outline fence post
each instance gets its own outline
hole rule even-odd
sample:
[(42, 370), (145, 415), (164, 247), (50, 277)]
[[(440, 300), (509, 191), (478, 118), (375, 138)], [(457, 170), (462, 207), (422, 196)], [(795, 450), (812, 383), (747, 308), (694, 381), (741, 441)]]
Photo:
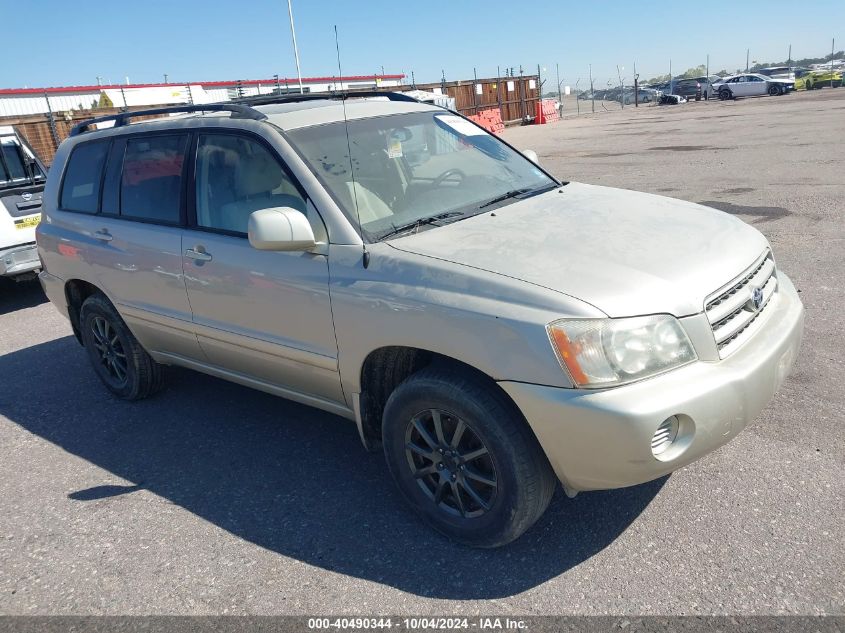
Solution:
[(474, 108), (474, 114), (477, 115), (479, 111), (478, 105), (477, 92), (478, 81), (476, 68), (474, 67), (473, 71), (474, 73), (474, 83), (472, 88)]

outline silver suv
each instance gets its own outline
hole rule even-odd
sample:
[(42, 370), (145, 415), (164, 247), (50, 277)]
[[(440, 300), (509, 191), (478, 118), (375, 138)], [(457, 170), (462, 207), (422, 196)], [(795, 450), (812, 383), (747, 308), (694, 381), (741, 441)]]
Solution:
[(725, 444), (764, 408), (789, 371), (800, 345), (804, 310), (790, 280), (777, 269), (767, 241), (759, 232), (732, 216), (702, 206), (648, 194), (559, 181), (530, 158), (454, 112), (394, 94), (340, 95), (277, 97), (260, 102), (172, 109), (166, 113), (205, 110), (128, 125), (131, 113), (83, 124), (59, 149), (47, 183), (37, 241), (44, 270), (40, 277), (48, 297), (69, 320), (102, 382), (116, 396), (129, 400), (147, 397), (161, 386), (163, 364), (186, 367), (314, 406), (355, 422), (365, 448), (382, 449), (398, 488), (424, 520), (456, 541), (484, 547), (500, 546), (518, 537), (544, 513), (559, 479), (567, 493), (635, 485), (672, 472)]

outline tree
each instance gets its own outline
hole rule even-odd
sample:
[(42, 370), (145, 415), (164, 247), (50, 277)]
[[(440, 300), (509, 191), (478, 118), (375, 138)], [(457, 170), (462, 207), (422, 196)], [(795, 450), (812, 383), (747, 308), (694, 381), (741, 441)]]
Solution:
[(696, 67), (687, 69), (680, 78), (691, 78), (700, 77), (705, 75), (707, 71), (707, 66), (703, 64)]
[(99, 101), (95, 107), (102, 108), (111, 108), (114, 106), (112, 101), (104, 91), (100, 93)]

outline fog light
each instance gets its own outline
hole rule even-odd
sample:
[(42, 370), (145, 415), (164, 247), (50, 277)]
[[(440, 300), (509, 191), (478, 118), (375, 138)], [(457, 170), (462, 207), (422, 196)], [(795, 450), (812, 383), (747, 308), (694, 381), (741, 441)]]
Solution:
[(678, 435), (679, 425), (679, 419), (675, 416), (671, 416), (662, 422), (652, 437), (651, 444), (652, 452), (655, 457), (659, 456), (671, 447)]

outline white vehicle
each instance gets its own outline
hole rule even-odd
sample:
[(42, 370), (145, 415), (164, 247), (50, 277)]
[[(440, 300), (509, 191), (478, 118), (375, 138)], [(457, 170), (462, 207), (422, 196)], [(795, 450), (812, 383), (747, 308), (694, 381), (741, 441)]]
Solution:
[(747, 73), (723, 78), (712, 86), (721, 100), (752, 96), (773, 95), (783, 95), (794, 88), (794, 81), (778, 79), (755, 73)]
[(46, 170), (25, 141), (9, 126), (0, 126), (0, 277), (9, 277), (18, 280), (32, 278), (40, 268), (40, 262), (35, 243), (35, 229), (41, 219), (41, 200), (46, 178)]
[(785, 66), (780, 66), (778, 67), (774, 67), (759, 69), (758, 73), (772, 79), (782, 79), (794, 83), (796, 76), (795, 70), (793, 67)]

